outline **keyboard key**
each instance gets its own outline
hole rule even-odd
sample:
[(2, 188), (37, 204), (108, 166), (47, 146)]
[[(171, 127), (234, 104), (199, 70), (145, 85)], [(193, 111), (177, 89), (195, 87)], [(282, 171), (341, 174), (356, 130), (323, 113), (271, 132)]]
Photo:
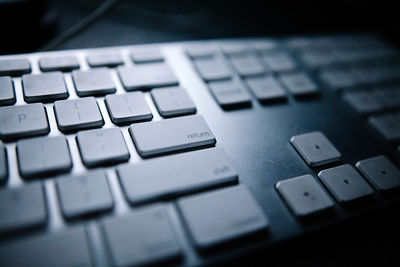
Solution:
[(130, 156), (124, 138), (120, 129), (118, 128), (110, 128), (108, 129), (98, 129), (78, 132), (76, 137), (79, 148), (82, 158), (83, 163), (88, 167), (92, 167), (99, 166), (106, 164), (111, 164), (115, 163), (124, 162), (128, 160)]
[(190, 97), (184, 89), (177, 87), (171, 87), (167, 88), (153, 89), (151, 92), (152, 97), (159, 112), (163, 117), (169, 117), (181, 115), (185, 115), (192, 114), (196, 113), (196, 109), (195, 105)]
[(301, 96), (313, 94), (318, 93), (318, 88), (316, 84), (311, 79), (307, 74), (303, 73), (299, 72), (301, 73), (293, 73), (283, 74), (279, 77), (281, 81), (289, 91), (295, 96)]
[[(118, 168), (117, 171), (123, 190), (128, 201), (133, 205), (139, 204), (151, 201), (173, 197), (185, 194), (212, 188), (223, 185), (236, 183), (238, 179), (238, 175), (229, 162), (224, 151), (219, 148), (215, 148), (174, 155), (150, 161), (146, 161), (135, 165), (124, 165)], [(167, 173), (168, 179), (165, 179)]]
[(0, 60), (0, 76), (7, 76), (5, 75), (12, 76), (16, 76), (26, 74), (31, 72), (31, 69), (29, 61), (25, 59), (2, 59), (4, 60)]
[(325, 136), (322, 132), (311, 132), (309, 133), (293, 136), (290, 140), (291, 143), (297, 151), (310, 167), (315, 167), (335, 162), (340, 160), (341, 156), (340, 152), (339, 152)]
[(11, 78), (7, 76), (3, 76), (5, 77), (0, 77), (0, 106), (7, 105), (11, 105), (15, 103), (16, 101), (15, 93), (14, 90), (13, 83)]
[(164, 264), (180, 258), (182, 253), (176, 238), (166, 210), (163, 206), (157, 206), (133, 211), (128, 215), (121, 217), (111, 218), (103, 221), (103, 227), (106, 241), (108, 244), (113, 266), (146, 266), (154, 264)]
[(44, 105), (40, 103), (36, 103), (38, 104), (33, 104), (17, 106), (12, 106), (0, 107), (0, 138), (4, 140), (17, 139), (15, 138), (43, 135), (47, 134), (50, 131), (48, 123), (47, 116)]
[(267, 64), (272, 71), (276, 71), (276, 72), (293, 70), (293, 69), (297, 68), (297, 64), (295, 62), (287, 53), (283, 52), (274, 52), (272, 53), (268, 53), (263, 55), (262, 58)]
[(202, 44), (200, 45), (189, 45), (185, 47), (186, 54), (192, 59), (207, 58), (213, 57), (213, 56), (216, 52), (216, 47), (212, 46), (213, 45)]
[(21, 175), (26, 178), (30, 178), (58, 173), (67, 172), (72, 169), (72, 163), (69, 149), (66, 138), (63, 136), (58, 136), (56, 137), (41, 137), (23, 140), (19, 140), (17, 143), (17, 153), (19, 170)]
[[(4, 188), (0, 190), (0, 233), (23, 230), (41, 226), (45, 224), (47, 220), (47, 213), (45, 196), (43, 186), (39, 183), (32, 183), (14, 188)], [(5, 258), (0, 256), (0, 263)]]
[(191, 116), (181, 117), (167, 120), (134, 124), (129, 127), (129, 131), (131, 135), (139, 154), (144, 157), (154, 156), (172, 152), (215, 145), (216, 141), (213, 134), (202, 116), (196, 115)]
[(252, 41), (251, 44), (254, 49), (258, 52), (262, 53), (267, 52), (277, 47), (277, 43), (275, 41), (271, 40), (265, 40), (259, 39), (261, 40)]
[(220, 106), (225, 109), (250, 106), (251, 104), (251, 99), (249, 93), (243, 87), (240, 83), (229, 80), (230, 81), (217, 81), (209, 83), (209, 87), (214, 97)]
[(224, 80), (232, 78), (231, 77), (231, 72), (226, 63), (219, 59), (211, 58), (203, 58), (205, 59), (200, 59), (193, 61), (194, 64), (202, 79), (206, 81)]
[(24, 97), (24, 101), (31, 103), (31, 102), (48, 101), (63, 99), (68, 98), (69, 94), (66, 87), (63, 75), (61, 72), (48, 72), (50, 73), (38, 74), (30, 74), (22, 76), (22, 81)]
[(41, 71), (45, 72), (50, 71), (71, 71), (75, 69), (79, 69), (80, 65), (78, 59), (74, 56), (62, 56), (58, 57), (44, 57), (39, 59), (39, 66), (41, 70)]
[(148, 89), (157, 87), (170, 86), (178, 85), (179, 81), (169, 66), (164, 63), (156, 63), (152, 64), (137, 65), (132, 67), (119, 67), (118, 71), (120, 78), (125, 89), (129, 91), (133, 90)]
[(131, 92), (119, 95), (107, 95), (105, 98), (105, 102), (112, 121), (116, 124), (121, 123), (125, 123), (142, 121), (151, 120), (153, 116), (150, 109), (147, 104), (142, 92), (138, 91), (139, 92)]
[(400, 107), (400, 90), (399, 85), (396, 86), (386, 87), (380, 88), (376, 88), (375, 92), (376, 92), (377, 97), (382, 100), (384, 109), (395, 109)]
[(220, 45), (222, 52), (227, 55), (230, 56), (246, 53), (247, 50), (248, 52), (249, 47), (247, 44), (240, 42), (222, 42)]
[(80, 176), (68, 176), (57, 179), (56, 184), (61, 206), (62, 212), (65, 218), (70, 219), (82, 216), (108, 211), (113, 209), (114, 204), (105, 172), (97, 170), (99, 171), (93, 171)]
[(164, 59), (160, 49), (156, 48), (150, 49), (151, 48), (147, 48), (145, 49), (135, 49), (131, 51), (131, 57), (134, 63), (149, 63), (160, 62), (164, 61)]
[(251, 54), (245, 54), (243, 55), (238, 55), (230, 57), (230, 60), (232, 64), (240, 76), (244, 77), (258, 75), (264, 74), (265, 70), (264, 66), (260, 63), (255, 55)]
[(116, 53), (99, 53), (95, 54), (92, 54), (87, 57), (87, 61), (90, 67), (113, 67), (124, 64), (123, 63), (123, 61), (120, 55)]
[(340, 204), (346, 204), (359, 199), (364, 198), (373, 194), (373, 189), (369, 185), (355, 169), (350, 164), (344, 165), (332, 168), (319, 172), (318, 176), (323, 183), (337, 200)]
[(1, 141), (0, 142), (0, 185), (3, 184), (4, 184), (8, 177), (8, 169), (7, 156), (7, 152), (5, 147)]
[(246, 79), (246, 83), (252, 92), (260, 102), (268, 102), (277, 100), (281, 100), (286, 98), (286, 94), (284, 90), (281, 85), (277, 82), (273, 76), (266, 76), (264, 77), (255, 77)]
[(378, 112), (384, 109), (384, 103), (383, 101), (377, 93), (373, 91), (353, 91), (349, 92), (345, 92), (343, 95), (344, 100), (358, 113), (361, 114), (368, 114), (376, 112)]
[(326, 83), (330, 88), (335, 89), (343, 89), (351, 87), (356, 86), (358, 82), (356, 77), (353, 72), (347, 69), (325, 69), (327, 70), (322, 70), (320, 73), (320, 77), (322, 81)]
[(396, 141), (400, 140), (400, 122), (399, 118), (392, 114), (386, 114), (382, 115), (378, 115), (369, 117), (368, 121), (370, 125), (374, 128), (388, 141)]
[(177, 204), (185, 222), (188, 227), (196, 247), (199, 249), (206, 249), (243, 237), (268, 229), (270, 222), (259, 205), (248, 190), (243, 184), (237, 186), (187, 197), (178, 200)]
[(56, 101), (54, 105), (54, 109), (59, 130), (63, 132), (99, 127), (103, 127), (104, 123), (102, 116), (96, 101), (94, 97), (89, 97), (80, 99), (72, 100), (66, 100)]
[(400, 186), (400, 171), (389, 159), (384, 156), (378, 156), (371, 158), (367, 159), (357, 162), (356, 166), (358, 169), (369, 181), (378, 191), (385, 192), (389, 190)]
[(310, 174), (297, 177), (281, 181), (276, 184), (276, 188), (278, 192), (283, 199), (296, 217), (302, 218), (331, 209), (334, 204), (327, 194)]
[(114, 82), (112, 78), (110, 70), (104, 68), (101, 69), (97, 69), (86, 71), (73, 71), (72, 75), (75, 86), (76, 91), (79, 96), (104, 95), (104, 94), (115, 93), (116, 89)]
[(30, 266), (55, 266), (59, 267), (82, 266), (92, 266), (88, 241), (86, 232), (83, 227), (79, 227), (59, 232), (34, 237), (0, 245), (0, 264), (4, 266), (26, 266), (27, 264)]

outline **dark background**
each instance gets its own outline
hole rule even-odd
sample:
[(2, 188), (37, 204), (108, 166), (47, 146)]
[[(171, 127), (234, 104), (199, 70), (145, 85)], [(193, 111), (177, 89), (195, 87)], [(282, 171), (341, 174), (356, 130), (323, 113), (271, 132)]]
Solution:
[[(400, 19), (395, 4), (382, 1), (369, 2), (365, 1), (263, 1), (245, 0), (239, 1), (216, 0), (199, 1), (125, 0), (120, 2), (111, 10), (77, 35), (58, 46), (54, 49), (71, 49), (136, 44), (144, 43), (242, 36), (256, 36), (260, 35), (275, 36), (295, 34), (311, 34), (353, 32), (357, 31), (370, 32), (378, 32), (395, 41), (399, 39), (398, 27)], [(279, 246), (267, 252), (249, 256), (236, 264), (247, 265), (258, 263), (263, 266), (368, 266), (372, 265), (400, 266), (399, 252), (400, 246), (400, 221), (397, 215), (399, 209), (389, 210), (339, 227)], [(37, 0), (22, 0), (16, 1), (0, 0), (0, 19), (1, 31), (0, 54), (6, 54), (38, 51), (48, 42), (91, 13), (103, 1), (97, 0), (55, 0), (51, 1)]]
[[(79, 34), (57, 47), (55, 49), (66, 49), (96, 47), (183, 40), (243, 36), (299, 34), (306, 33), (350, 32), (355, 31), (377, 31), (397, 40), (398, 34), (399, 19), (395, 1), (332, 1), (295, 1), (281, 0), (277, 1), (239, 0), (122, 0), (107, 13)], [(89, 14), (105, 0), (0, 0), (0, 16), (1, 34), (0, 53), (5, 54), (36, 51), (50, 40), (71, 27)]]

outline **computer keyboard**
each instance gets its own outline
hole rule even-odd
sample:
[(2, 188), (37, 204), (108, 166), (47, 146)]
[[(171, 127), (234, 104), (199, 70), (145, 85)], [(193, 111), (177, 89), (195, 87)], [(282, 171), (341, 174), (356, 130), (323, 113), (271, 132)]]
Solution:
[(250, 38), (181, 42), (0, 56), (0, 266), (139, 266), (152, 264), (183, 266), (220, 264), (301, 236), (367, 215), (399, 203), (400, 170), (396, 167), (400, 161), (400, 56), (394, 46), (375, 35), (345, 35), (268, 38)]

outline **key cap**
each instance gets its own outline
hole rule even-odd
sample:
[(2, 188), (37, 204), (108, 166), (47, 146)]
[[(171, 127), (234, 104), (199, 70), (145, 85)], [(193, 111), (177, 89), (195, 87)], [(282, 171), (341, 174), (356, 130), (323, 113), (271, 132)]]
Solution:
[(115, 85), (109, 70), (105, 68), (97, 69), (86, 71), (73, 71), (72, 75), (75, 86), (76, 91), (79, 96), (89, 96), (102, 95), (112, 93), (116, 91)]
[(71, 131), (98, 127), (102, 127), (104, 123), (102, 116), (96, 101), (94, 97), (89, 97), (80, 99), (56, 101), (54, 105), (54, 109), (59, 130), (63, 132), (67, 132)]
[(4, 184), (6, 181), (8, 177), (8, 169), (7, 156), (7, 152), (5, 147), (1, 141), (0, 142), (0, 185)]
[(55, 266), (59, 267), (82, 266), (92, 266), (88, 241), (86, 232), (83, 227), (74, 228), (58, 232), (34, 237), (0, 245), (0, 265), (5, 266), (14, 266), (16, 267), (29, 265), (30, 266)]
[(378, 98), (382, 100), (383, 104), (383, 108), (388, 109), (395, 109), (400, 107), (400, 90), (399, 86), (394, 86), (390, 87), (376, 88), (375, 93), (376, 93)]
[(66, 87), (63, 75), (61, 72), (48, 72), (50, 73), (38, 74), (33, 74), (23, 75), (22, 80), (23, 90), (24, 96), (24, 100), (29, 103), (43, 101), (50, 101), (68, 98), (69, 94)]
[(164, 61), (164, 59), (160, 49), (157, 48), (153, 49), (148, 48), (144, 49), (140, 49), (138, 48), (131, 51), (131, 57), (134, 63), (149, 63), (160, 62)]
[(194, 115), (161, 121), (140, 123), (132, 125), (128, 128), (139, 154), (144, 157), (154, 156), (172, 152), (215, 145), (216, 141), (213, 134), (202, 116)]
[(302, 218), (326, 211), (333, 208), (334, 203), (325, 192), (312, 176), (310, 174), (301, 176), (281, 181), (276, 184), (276, 189), (293, 213), (297, 217)]
[(150, 109), (147, 104), (142, 92), (138, 91), (139, 92), (131, 92), (120, 95), (107, 95), (105, 99), (105, 103), (111, 118), (112, 122), (116, 124), (121, 123), (125, 123), (142, 121), (151, 120), (153, 116)]
[(319, 92), (317, 85), (313, 82), (309, 76), (304, 73), (300, 72), (301, 73), (293, 73), (283, 74), (279, 77), (281, 81), (289, 91), (295, 96), (302, 96), (306, 95), (315, 94)]
[(341, 69), (330, 69), (322, 70), (320, 73), (320, 77), (330, 88), (338, 90), (339, 89), (343, 89), (355, 86), (357, 85), (357, 79), (352, 71), (351, 71), (347, 69)]
[(80, 65), (78, 59), (74, 56), (60, 56), (56, 57), (44, 57), (39, 59), (39, 66), (41, 70), (41, 71), (45, 72), (52, 71), (65, 71), (63, 72), (71, 71), (75, 69), (79, 69)]
[(248, 52), (249, 47), (247, 44), (240, 42), (222, 42), (220, 45), (222, 52), (227, 55), (230, 56), (246, 53), (247, 50)]
[(17, 155), (20, 174), (25, 178), (31, 178), (45, 175), (49, 175), (58, 173), (67, 172), (72, 169), (72, 163), (69, 148), (65, 136), (58, 136), (56, 137), (41, 137), (23, 140), (19, 140), (17, 143)]
[(229, 162), (224, 151), (220, 148), (216, 148), (186, 153), (178, 155), (174, 155), (134, 165), (124, 165), (119, 167), (117, 171), (123, 190), (128, 201), (133, 205), (168, 198), (225, 185), (230, 184), (237, 183), (238, 179), (238, 175)]
[(340, 166), (321, 171), (318, 175), (319, 178), (332, 194), (340, 204), (346, 204), (369, 196), (373, 194), (373, 189), (369, 185), (355, 169), (349, 164), (345, 164)]
[(245, 80), (248, 86), (252, 92), (260, 102), (268, 102), (277, 100), (281, 100), (286, 98), (286, 94), (281, 85), (275, 80), (273, 76), (266, 76), (264, 77), (257, 77), (249, 78)]
[(196, 109), (195, 105), (190, 97), (185, 90), (179, 87), (168, 87), (170, 88), (153, 89), (151, 92), (152, 97), (159, 112), (163, 117), (169, 117), (181, 115), (185, 115), (192, 114), (196, 113)]
[(9, 140), (22, 137), (35, 136), (40, 135), (44, 135), (48, 133), (50, 129), (49, 128), (45, 107), (40, 103), (36, 103), (38, 104), (33, 104), (17, 106), (12, 106), (0, 107), (0, 138), (3, 140)]
[(114, 205), (106, 175), (104, 171), (96, 170), (98, 171), (92, 171), (80, 176), (66, 176), (56, 180), (56, 185), (63, 215), (65, 218), (70, 219), (112, 210)]
[(88, 167), (92, 167), (99, 166), (106, 164), (111, 164), (115, 163), (124, 162), (128, 160), (130, 156), (124, 138), (120, 129), (118, 128), (111, 128), (107, 129), (98, 129), (78, 132), (77, 137), (76, 137), (83, 163)]
[(4, 60), (0, 60), (0, 76), (16, 76), (26, 74), (31, 72), (31, 69), (29, 61), (25, 59), (2, 59)]
[(376, 112), (378, 112), (384, 109), (384, 104), (377, 93), (373, 91), (353, 91), (351, 92), (345, 92), (343, 95), (344, 100), (358, 113), (361, 114), (368, 114)]
[(87, 56), (87, 61), (90, 67), (113, 67), (124, 64), (123, 63), (123, 61), (120, 55), (121, 54), (113, 53), (98, 53), (96, 54), (92, 54)]
[(149, 89), (157, 87), (170, 86), (178, 85), (179, 81), (169, 66), (164, 63), (156, 63), (152, 64), (138, 65), (131, 67), (122, 67), (118, 68), (119, 76), (125, 89), (129, 91), (134, 90)]
[(293, 70), (293, 69), (297, 68), (297, 64), (295, 62), (287, 53), (283, 52), (274, 52), (272, 53), (268, 53), (263, 55), (262, 58), (266, 63), (272, 71), (276, 71), (277, 72)]
[(315, 167), (335, 162), (340, 160), (341, 156), (340, 152), (339, 152), (325, 136), (322, 132), (311, 132), (304, 134), (294, 136), (289, 140), (293, 146), (310, 167)]
[(268, 230), (269, 225), (269, 221), (260, 206), (248, 190), (243, 184), (237, 186), (187, 197), (178, 200), (177, 205), (188, 228), (195, 244), (198, 249), (207, 249), (240, 238), (262, 231)]
[(382, 192), (386, 192), (390, 190), (400, 186), (400, 171), (386, 156), (379, 156), (363, 160), (357, 162), (356, 166), (358, 169), (368, 180), (378, 191)]
[(216, 52), (216, 47), (212, 45), (202, 44), (200, 45), (192, 44), (185, 47), (186, 54), (192, 59), (207, 58), (213, 57), (213, 56)]
[(198, 59), (193, 61), (193, 63), (198, 72), (202, 79), (203, 79), (208, 82), (208, 81), (223, 80), (230, 79), (231, 77), (231, 72), (226, 63), (219, 59), (211, 58), (206, 58), (202, 59)]
[[(0, 190), (0, 233), (24, 230), (36, 227), (43, 226), (47, 220), (47, 214), (46, 203), (43, 186), (39, 183), (30, 183), (23, 186), (12, 188), (4, 188)], [(4, 257), (0, 257), (0, 265), (3, 258)]]
[(154, 264), (166, 264), (181, 257), (182, 251), (177, 241), (165, 207), (158, 205), (158, 206), (136, 210), (125, 216), (121, 217), (116, 217), (104, 220), (102, 224), (112, 260), (114, 266), (146, 266)]
[(217, 81), (209, 83), (209, 87), (214, 97), (220, 106), (225, 109), (250, 106), (251, 104), (251, 99), (249, 93), (244, 89), (242, 85), (237, 82), (234, 82), (230, 80), (228, 81)]
[(10, 77), (6, 76), (2, 77), (0, 77), (0, 106), (7, 105), (11, 105), (15, 103), (16, 101), (14, 89), (12, 80)]
[(253, 41), (252, 40), (251, 45), (256, 51), (261, 53), (268, 52), (273, 49), (277, 47), (277, 43), (275, 41), (271, 40), (265, 40), (261, 39), (259, 40)]
[(382, 115), (378, 115), (369, 117), (368, 120), (369, 124), (374, 128), (388, 141), (395, 141), (400, 140), (400, 121), (395, 115), (391, 114), (386, 114)]
[(260, 75), (264, 73), (265, 72), (265, 68), (263, 66), (258, 60), (256, 56), (252, 54), (246, 54), (242, 55), (238, 55), (230, 57), (230, 60), (232, 64), (241, 77), (245, 77), (249, 76)]

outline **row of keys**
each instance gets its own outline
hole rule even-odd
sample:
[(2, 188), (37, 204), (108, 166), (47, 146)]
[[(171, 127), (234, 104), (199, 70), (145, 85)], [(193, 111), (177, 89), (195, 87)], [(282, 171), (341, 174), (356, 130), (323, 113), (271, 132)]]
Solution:
[[(49, 130), (47, 115), (44, 105), (40, 103), (25, 105), (0, 107), (0, 138), (4, 140), (14, 139), (22, 137), (41, 135), (47, 134)], [(101, 127), (105, 124), (96, 100), (93, 96), (85, 98), (70, 100), (59, 100), (54, 103), (54, 110), (59, 130), (63, 132), (68, 132), (91, 128)], [(116, 124), (138, 122), (152, 119), (153, 117), (142, 92), (132, 92), (130, 93), (115, 95), (107, 95), (105, 98), (105, 103), (112, 121)], [(150, 92), (160, 114), (164, 117), (169, 117), (193, 114), (196, 113), (196, 108), (190, 97), (184, 89), (176, 87), (168, 87), (170, 88), (154, 89)]]
[[(195, 247), (200, 250), (208, 249), (233, 240), (253, 234), (269, 230), (269, 220), (249, 191), (245, 186), (240, 185), (211, 192), (182, 198), (177, 201), (177, 207), (181, 214), (181, 218), (188, 227), (188, 232)], [(113, 266), (139, 266), (157, 263), (169, 263), (173, 260), (181, 260), (183, 250), (175, 235), (166, 206), (159, 205), (133, 211), (121, 217), (105, 219), (99, 222), (104, 234), (104, 239)], [(0, 264), (8, 266), (18, 266), (22, 263), (30, 262), (30, 264), (37, 266), (88, 266), (93, 263), (89, 253), (90, 241), (84, 227), (79, 227), (54, 233), (45, 236), (31, 238), (0, 246)], [(57, 253), (66, 249), (67, 253)]]
[[(139, 154), (143, 157), (150, 157), (189, 149), (213, 146), (216, 142), (215, 137), (205, 121), (201, 116), (196, 115), (167, 120), (141, 123), (130, 126), (129, 131)], [(66, 138), (62, 136), (55, 137), (39, 137), (21, 140), (16, 143), (16, 147), (19, 170), (22, 177), (28, 178), (32, 178), (71, 171), (72, 163), (69, 147)], [(77, 132), (76, 140), (84, 165), (88, 167), (95, 167), (129, 161), (130, 155), (120, 128), (107, 128), (105, 129), (97, 129)], [(6, 179), (7, 173), (7, 159), (4, 148), (4, 144), (0, 143), (1, 155), (0, 159), (1, 169), (1, 180)], [(164, 138), (159, 138), (161, 132)]]
[[(155, 87), (161, 87), (178, 85), (179, 83), (176, 77), (167, 65), (161, 63), (159, 64), (149, 64), (131, 67), (123, 67), (118, 69), (118, 73), (126, 90), (132, 90), (151, 89)], [(49, 72), (41, 74), (28, 74), (22, 76), (22, 84), (24, 99), (27, 103), (38, 102), (45, 102), (69, 98), (69, 95), (62, 72)], [(113, 80), (111, 71), (105, 68), (83, 71), (72, 71), (72, 77), (77, 95), (81, 97), (88, 96), (96, 96), (116, 93), (116, 86)], [(15, 94), (13, 84), (9, 76), (0, 77), (0, 105), (10, 105), (16, 102)]]
[[(77, 57), (73, 56), (53, 56), (51, 57), (44, 57), (39, 59), (39, 67), (42, 72), (57, 71), (72, 71), (80, 68), (80, 64)], [(121, 55), (115, 52), (100, 52), (87, 55), (87, 61), (90, 67), (114, 67), (119, 65), (123, 65), (123, 61)], [(25, 59), (4, 59), (0, 61), (0, 76), (6, 75), (15, 76), (26, 74), (31, 72), (31, 67), (29, 61)], [(160, 62), (164, 61), (164, 57), (159, 49), (136, 49), (131, 51), (131, 58), (133, 62), (138, 64), (143, 63)]]
[[(333, 208), (333, 202), (312, 175), (301, 176), (281, 181), (277, 183), (276, 188), (291, 210), (297, 217), (302, 218)], [(350, 165), (347, 164), (320, 171), (318, 175), (318, 178), (340, 204), (346, 205), (371, 196), (374, 192), (372, 188), (363, 178), (355, 168)], [(400, 186), (400, 170), (384, 156), (379, 156), (359, 161), (356, 165), (357, 168), (369, 182), (380, 192), (386, 192)]]

